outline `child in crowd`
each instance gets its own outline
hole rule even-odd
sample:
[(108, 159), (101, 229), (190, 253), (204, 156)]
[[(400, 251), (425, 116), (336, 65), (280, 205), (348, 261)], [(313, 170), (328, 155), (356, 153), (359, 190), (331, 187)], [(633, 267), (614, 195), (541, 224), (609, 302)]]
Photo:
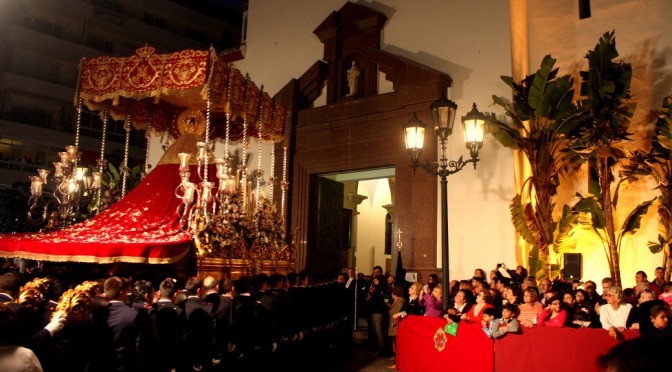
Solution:
[(489, 338), (493, 338), (493, 327), (492, 329), (493, 322), (495, 315), (495, 309), (493, 308), (487, 308), (483, 310), (483, 311), (481, 323), (482, 328), (485, 333)]
[(516, 333), (520, 331), (520, 324), (516, 318), (517, 307), (513, 304), (507, 304), (503, 306), (502, 313), (502, 317), (493, 321), (492, 327), (492, 338), (499, 338), (503, 336), (508, 333)]
[(672, 336), (672, 330), (669, 323), (669, 315), (668, 310), (663, 304), (659, 304), (652, 307), (650, 312), (651, 316), (650, 318), (652, 323), (654, 327), (650, 334), (650, 335), (661, 336)]

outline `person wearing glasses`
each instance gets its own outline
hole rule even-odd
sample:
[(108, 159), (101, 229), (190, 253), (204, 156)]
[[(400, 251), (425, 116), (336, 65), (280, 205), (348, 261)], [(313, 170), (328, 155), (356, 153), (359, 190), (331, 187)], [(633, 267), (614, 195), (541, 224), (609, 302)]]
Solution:
[(621, 287), (613, 285), (607, 288), (603, 294), (608, 302), (600, 307), (600, 321), (604, 329), (608, 331), (610, 336), (616, 339), (622, 339), (622, 332), (626, 329), (626, 325), (629, 313), (632, 308), (631, 304), (625, 302)]

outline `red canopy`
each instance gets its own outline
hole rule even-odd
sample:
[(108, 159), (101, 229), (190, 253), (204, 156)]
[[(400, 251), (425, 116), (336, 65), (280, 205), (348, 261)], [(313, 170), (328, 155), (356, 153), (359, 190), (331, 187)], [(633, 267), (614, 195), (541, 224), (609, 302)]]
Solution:
[(0, 257), (19, 257), (28, 259), (63, 262), (110, 263), (118, 262), (164, 264), (176, 262), (186, 254), (193, 243), (188, 234), (181, 231), (175, 209), (181, 201), (172, 194), (180, 182), (177, 164), (164, 164), (158, 166), (135, 188), (121, 200), (102, 213), (88, 220), (68, 228), (48, 233), (0, 234)]

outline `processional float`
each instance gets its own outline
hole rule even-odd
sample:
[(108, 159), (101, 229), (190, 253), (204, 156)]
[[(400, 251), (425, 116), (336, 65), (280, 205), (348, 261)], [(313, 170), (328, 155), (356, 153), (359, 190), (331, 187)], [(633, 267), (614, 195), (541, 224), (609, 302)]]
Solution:
[[(65, 161), (55, 165), (58, 182), (63, 183), (64, 162), (68, 161), (67, 170), (79, 168), (79, 130), (83, 106), (101, 114), (102, 123), (101, 155), (96, 164), (93, 187), (89, 190), (91, 211), (97, 215), (81, 223), (72, 224), (72, 218), (63, 218), (52, 224), (58, 231), (0, 236), (0, 256), (55, 261), (173, 263), (193, 249), (198, 259), (199, 273), (220, 276), (225, 271), (234, 276), (259, 272), (288, 271), (294, 267), (294, 243), (290, 234), (285, 231), (287, 172), (286, 108), (274, 102), (271, 97), (227, 61), (226, 54), (213, 50), (187, 50), (166, 54), (157, 54), (152, 46), (144, 46), (131, 57), (101, 57), (82, 60), (80, 67), (81, 74), (76, 96), (77, 120), (75, 144), (64, 153)], [(104, 158), (106, 129), (109, 119), (123, 121), (127, 133), (123, 164), (120, 168), (122, 179), (122, 195), (126, 194), (128, 173), (128, 140), (131, 127), (146, 131), (148, 147), (145, 154), (145, 179), (118, 203), (101, 212), (100, 177), (107, 163)], [(152, 133), (162, 136), (162, 142), (170, 144), (158, 165), (149, 173), (149, 141)], [(32, 179), (33, 202), (39, 198), (50, 170), (43, 170)], [(257, 139), (257, 169), (250, 171), (247, 161), (251, 139)], [(282, 178), (276, 177), (276, 147), (282, 146)], [(262, 172), (264, 158), (270, 163), (268, 177)], [(269, 156), (264, 156), (262, 143), (271, 143)], [(215, 158), (217, 143), (223, 147), (223, 157)], [(41, 223), (48, 218), (45, 207), (42, 217), (33, 219)], [(240, 157), (233, 156), (232, 151), (239, 143)]]

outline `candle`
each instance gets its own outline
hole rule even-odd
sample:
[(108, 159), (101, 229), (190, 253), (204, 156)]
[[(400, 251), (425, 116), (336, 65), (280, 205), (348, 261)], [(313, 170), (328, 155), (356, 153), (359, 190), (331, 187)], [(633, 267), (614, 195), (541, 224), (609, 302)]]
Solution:
[(77, 181), (82, 181), (86, 175), (88, 169), (83, 167), (77, 167), (76, 170), (75, 177)]
[(180, 165), (179, 170), (182, 171), (187, 171), (188, 169), (188, 162), (191, 157), (191, 154), (187, 153), (179, 153), (178, 156), (180, 160)]
[(221, 158), (219, 158), (215, 159), (215, 161), (216, 166), (217, 170), (217, 178), (221, 180), (221, 179), (225, 178), (227, 174), (226, 171), (226, 164), (225, 160)]
[(67, 189), (67, 193), (69, 194), (73, 194), (77, 192), (78, 190), (78, 185), (75, 179), (74, 178), (70, 178), (69, 180), (68, 178)]
[(31, 190), (31, 195), (35, 197), (39, 196), (42, 192), (43, 180), (41, 177), (36, 176), (32, 176), (30, 177), (31, 183), (31, 187), (30, 192)]
[(47, 183), (47, 178), (50, 171), (45, 169), (38, 169), (38, 174), (41, 179), (42, 179), (43, 183)]
[(182, 197), (182, 200), (184, 204), (189, 204), (193, 202), (194, 194), (194, 193), (196, 189), (196, 185), (193, 183), (189, 182), (185, 182), (184, 184), (183, 182), (184, 193)]
[(54, 177), (58, 177), (59, 178), (63, 176), (62, 167), (62, 163), (60, 162), (53, 162), (55, 169)]
[(97, 190), (101, 188), (101, 183), (102, 179), (101, 174), (100, 172), (94, 172), (92, 173), (93, 181), (92, 188)]
[(207, 205), (211, 199), (212, 194), (211, 190), (212, 190), (214, 186), (214, 182), (211, 182), (205, 181), (201, 183), (202, 191), (201, 198), (202, 202), (202, 206), (207, 206)]
[(205, 158), (206, 145), (205, 142), (197, 142), (198, 154), (198, 160), (199, 162), (203, 162)]
[(67, 152), (59, 152), (59, 155), (61, 159), (61, 165), (63, 165), (67, 164), (70, 159), (70, 154)]

